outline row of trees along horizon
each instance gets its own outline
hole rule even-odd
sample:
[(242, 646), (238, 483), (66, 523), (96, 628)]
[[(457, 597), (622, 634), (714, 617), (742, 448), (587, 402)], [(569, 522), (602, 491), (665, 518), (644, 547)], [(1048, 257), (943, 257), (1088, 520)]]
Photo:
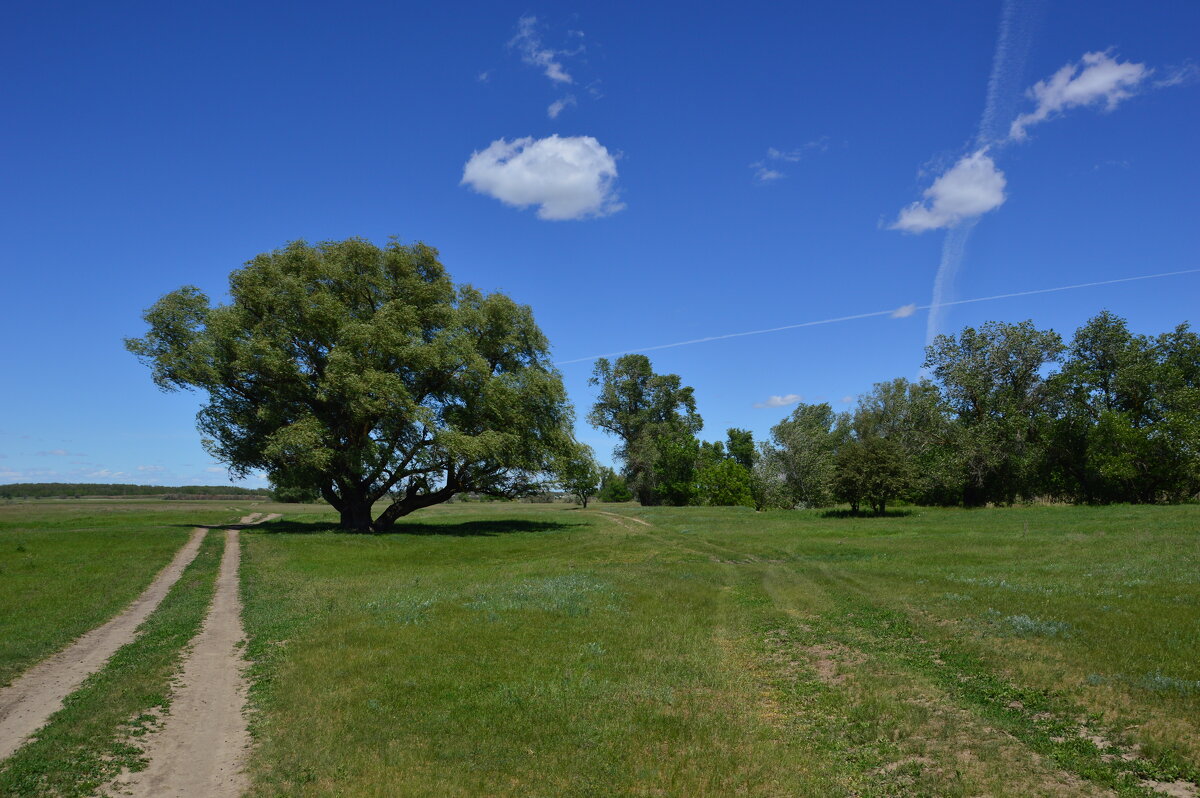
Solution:
[(600, 394), (587, 420), (619, 438), (620, 473), (599, 470), (592, 451), (574, 439), (574, 411), (532, 310), (506, 296), (452, 283), (433, 248), (422, 243), (378, 246), (363, 238), (309, 244), (301, 240), (256, 257), (230, 274), (229, 303), (213, 305), (200, 289), (189, 285), (163, 296), (143, 314), (149, 332), (124, 342), (162, 390), (199, 390), (208, 396), (197, 417), (204, 447), (236, 477), (263, 471), (278, 496), (321, 497), (338, 512), (344, 530), (383, 531), (411, 512), (467, 494), (512, 498), (543, 492), (550, 478), (582, 500), (635, 497), (644, 504), (744, 505), (765, 508), (817, 507), (840, 501), (882, 512), (894, 501), (975, 506), (1044, 497), (1073, 502), (1175, 502), (1195, 496), (1200, 486), (1200, 340), (1185, 324), (1155, 338), (1131, 334), (1123, 320), (1105, 311), (1081, 328), (1067, 347), (1056, 332), (997, 322), (936, 339), (926, 354), (930, 380), (881, 382), (849, 413), (835, 413), (828, 404), (800, 404), (759, 443), (746, 430), (730, 429), (724, 441), (704, 442), (693, 390), (674, 374), (657, 374), (643, 354), (597, 361), (592, 381)]
[(849, 412), (835, 412), (828, 403), (801, 404), (770, 430), (770, 440), (755, 443), (749, 430), (730, 428), (724, 441), (702, 441), (693, 390), (673, 374), (655, 374), (647, 356), (634, 354), (597, 362), (591, 382), (601, 390), (588, 422), (621, 439), (615, 453), (623, 465), (622, 472), (603, 471), (600, 500), (636, 499), (643, 505), (743, 505), (758, 508), (826, 507), (839, 502), (881, 513), (893, 502), (974, 507), (1040, 499), (1077, 503), (1146, 503), (1187, 501), (1200, 493), (1200, 337), (1183, 325), (1155, 337), (1131, 334), (1124, 320), (1105, 310), (1078, 329), (1067, 346), (1058, 333), (1023, 323), (990, 322), (952, 336), (939, 335), (926, 350), (925, 370), (933, 379), (880, 381)]

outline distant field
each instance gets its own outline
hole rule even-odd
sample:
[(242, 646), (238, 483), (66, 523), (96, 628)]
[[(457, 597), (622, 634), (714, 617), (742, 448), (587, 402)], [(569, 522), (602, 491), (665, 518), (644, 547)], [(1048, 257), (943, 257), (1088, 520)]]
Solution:
[[(1200, 769), (1200, 507), (1043, 507), (969, 511), (916, 509), (884, 518), (841, 518), (816, 512), (757, 513), (734, 508), (642, 508), (630, 505), (453, 504), (421, 511), (381, 537), (338, 534), (328, 507), (259, 503), (253, 512), (284, 512), (284, 520), (243, 532), (242, 588), (252, 670), (252, 795), (354, 796), (785, 796), (1154, 795), (1153, 787), (1189, 796)], [(0, 505), (0, 662), (11, 674), (117, 611), (145, 585), (196, 525), (228, 523), (251, 509), (251, 503), (85, 501)], [(20, 784), (54, 784), (61, 795), (83, 795), (131, 751), (102, 740), (122, 708), (160, 706), (164, 673), (199, 620), (217, 554), (215, 540), (149, 625), (154, 632), (99, 674), (42, 739), (0, 767), (0, 795)], [(137, 678), (139, 694), (118, 698), (113, 686)]]
[(975, 511), (919, 510), (896, 518), (844, 519), (808, 512), (756, 513), (737, 509), (598, 507), (597, 511), (510, 504), (444, 506), (416, 515), (388, 536), (360, 537), (325, 532), (319, 514), (286, 516), (281, 533), (253, 532), (245, 543), (244, 589), (257, 685), (253, 772), (257, 795), (1097, 795), (1147, 795), (1150, 784), (1200, 779), (1200, 507), (1025, 508)]
[(219, 523), (238, 517), (233, 504), (135, 499), (89, 499), (54, 501), (0, 502), (0, 687), (8, 683), (22, 669), (62, 648), (65, 644), (115, 615), (141, 592), (187, 538), (191, 528), (199, 524)]

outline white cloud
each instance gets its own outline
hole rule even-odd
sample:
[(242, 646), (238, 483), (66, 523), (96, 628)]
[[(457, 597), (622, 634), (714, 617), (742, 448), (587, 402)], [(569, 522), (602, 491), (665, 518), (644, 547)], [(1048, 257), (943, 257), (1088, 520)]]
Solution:
[(902, 210), (891, 228), (916, 233), (942, 228), (952, 227), (964, 220), (979, 216), (1004, 204), (1006, 180), (1003, 172), (997, 169), (994, 161), (982, 149), (962, 158), (936, 180), (924, 193), (925, 200), (913, 203)]
[(1099, 51), (1084, 54), (1079, 63), (1065, 65), (1047, 80), (1040, 81), (1028, 90), (1027, 95), (1038, 103), (1035, 110), (1018, 116), (1010, 126), (1010, 137), (1016, 141), (1027, 137), (1027, 128), (1069, 108), (1103, 103), (1106, 111), (1111, 111), (1123, 100), (1133, 96), (1153, 70), (1140, 63), (1120, 62), (1110, 56), (1108, 52)]
[(915, 313), (917, 306), (914, 302), (900, 307), (893, 311), (890, 317), (896, 319), (909, 317)]
[(69, 452), (64, 449), (51, 449), (53, 450), (40, 451), (36, 453), (36, 456), (68, 456)]
[(846, 395), (841, 398), (841, 403), (847, 404), (853, 402), (854, 398), (852, 395)]
[(769, 147), (765, 158), (750, 164), (750, 168), (754, 170), (756, 180), (761, 183), (771, 182), (786, 177), (780, 168), (781, 163), (796, 163), (805, 158), (809, 153), (817, 151), (823, 152), (828, 149), (828, 137), (823, 137), (807, 142), (798, 147), (788, 150), (783, 150), (773, 147)]
[(766, 401), (753, 403), (755, 408), (780, 408), (795, 404), (803, 400), (803, 396), (796, 394), (781, 395), (772, 395)]
[(750, 165), (755, 169), (755, 178), (760, 182), (766, 183), (783, 178), (784, 174), (778, 170), (770, 168), (760, 161)]
[(495, 140), (486, 150), (474, 152), (465, 165), (461, 183), (508, 205), (523, 208), (536, 204), (538, 217), (547, 220), (565, 220), (608, 215), (625, 207), (618, 199), (614, 184), (617, 174), (615, 158), (594, 138), (589, 136), (563, 137), (553, 135), (542, 139), (527, 137), (508, 142), (504, 139)]
[(570, 84), (574, 81), (559, 59), (560, 56), (575, 55), (580, 50), (570, 51), (556, 50), (544, 47), (537, 29), (537, 18), (533, 16), (523, 16), (518, 21), (518, 32), (508, 44), (518, 50), (524, 63), (541, 68), (546, 76), (554, 83)]
[(95, 479), (113, 479), (127, 477), (131, 476), (127, 472), (119, 471), (115, 471), (105, 468), (101, 468), (84, 474), (85, 477)]
[(157, 465), (137, 465), (137, 470), (141, 472), (154, 473), (162, 472), (166, 470), (165, 466)]
[(483, 83), (487, 83), (490, 79), (490, 71), (485, 70), (478, 73), (477, 77), (477, 81)]
[(204, 468), (205, 472), (210, 473), (225, 473), (226, 469), (220, 466), (212, 466)]
[(576, 100), (573, 95), (569, 95), (561, 99), (552, 102), (547, 109), (547, 113), (550, 119), (556, 119), (562, 111), (567, 107), (576, 105)]

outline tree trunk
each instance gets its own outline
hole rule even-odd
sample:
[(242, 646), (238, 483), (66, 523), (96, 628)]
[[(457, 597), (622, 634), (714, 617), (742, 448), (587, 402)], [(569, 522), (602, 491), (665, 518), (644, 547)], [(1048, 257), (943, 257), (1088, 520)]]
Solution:
[(362, 533), (372, 532), (372, 502), (368, 499), (360, 498), (356, 500), (343, 500), (343, 506), (340, 510), (340, 528), (344, 530)]

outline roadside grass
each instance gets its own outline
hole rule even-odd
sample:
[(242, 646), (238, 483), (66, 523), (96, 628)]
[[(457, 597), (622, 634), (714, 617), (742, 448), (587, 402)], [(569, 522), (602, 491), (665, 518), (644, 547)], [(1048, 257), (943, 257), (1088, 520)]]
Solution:
[(65, 700), (64, 705), (32, 739), (0, 765), (0, 796), (52, 796), (75, 798), (92, 795), (126, 768), (137, 770), (144, 766), (137, 742), (169, 707), (171, 677), (177, 672), (185, 646), (199, 630), (208, 608), (221, 553), (222, 535), (210, 532), (196, 557), (153, 614), (143, 623), (139, 637), (116, 652), (105, 668), (85, 680), (82, 686)]
[(216, 502), (167, 502), (152, 500), (46, 500), (0, 503), (0, 687), (8, 684), (24, 669), (62, 649), (66, 644), (116, 615), (144, 590), (186, 540), (192, 527), (207, 523), (222, 523), (238, 517), (235, 506)]
[(243, 588), (253, 670), (254, 795), (1099, 795), (1150, 795), (1148, 781), (1197, 781), (1200, 749), (1195, 718), (1200, 716), (1200, 507), (1020, 508), (973, 511), (912, 509), (886, 518), (848, 518), (814, 512), (757, 513), (733, 508), (650, 508), (604, 505), (586, 512), (557, 505), (480, 504), (433, 507), (380, 536), (342, 535), (308, 507), (275, 528), (246, 534)]

